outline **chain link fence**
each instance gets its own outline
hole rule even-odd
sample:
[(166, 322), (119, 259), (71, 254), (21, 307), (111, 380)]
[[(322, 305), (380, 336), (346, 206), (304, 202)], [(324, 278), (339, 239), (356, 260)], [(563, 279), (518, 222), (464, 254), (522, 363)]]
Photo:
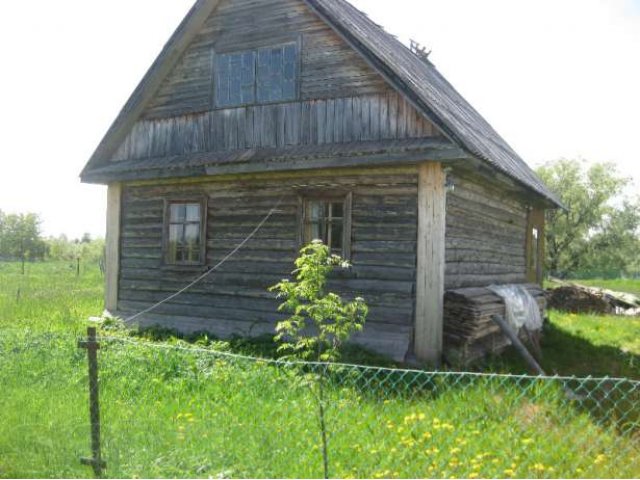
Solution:
[[(640, 475), (640, 382), (624, 379), (519, 376), (389, 369), (360, 366), (281, 362), (241, 356), (183, 343), (155, 343), (124, 337), (101, 337), (98, 355), (102, 459), (107, 463), (103, 474), (110, 477), (289, 478), (318, 478), (327, 475), (340, 478), (635, 477)], [(87, 354), (71, 335), (32, 336), (27, 333), (17, 341), (0, 341), (0, 382), (13, 384), (14, 399), (0, 398), (0, 439), (14, 437), (15, 442), (0, 442), (0, 476), (87, 476), (92, 471), (78, 461), (91, 453)], [(16, 384), (24, 384), (23, 396)]]

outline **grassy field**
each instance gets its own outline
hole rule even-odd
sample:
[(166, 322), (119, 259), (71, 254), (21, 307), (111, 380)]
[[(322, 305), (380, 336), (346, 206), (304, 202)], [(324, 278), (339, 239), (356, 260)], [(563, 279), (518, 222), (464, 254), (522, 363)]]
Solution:
[[(637, 477), (640, 473), (637, 444), (620, 436), (620, 429), (638, 428), (619, 420), (618, 430), (609, 428), (604, 410), (599, 416), (578, 407), (568, 398), (562, 382), (497, 376), (477, 377), (364, 368), (333, 370), (327, 390), (331, 476), (352, 477)], [(272, 350), (266, 342), (200, 342), (199, 347), (173, 339), (162, 343), (105, 330), (114, 340), (105, 341), (100, 354), (104, 449), (110, 477), (317, 477), (322, 475), (316, 401), (296, 370), (249, 359), (239, 359), (216, 353), (213, 349), (268, 353)], [(101, 314), (101, 279), (97, 269), (83, 272), (79, 280), (67, 265), (30, 265), (24, 278), (13, 265), (0, 265), (0, 457), (0, 477), (87, 477), (92, 473), (77, 460), (89, 453), (85, 353), (75, 346), (86, 325), (86, 318)], [(640, 321), (554, 314), (545, 342), (545, 368), (565, 374), (623, 375), (639, 379)], [(495, 364), (496, 371), (522, 372), (518, 362), (500, 361)], [(633, 410), (627, 419), (637, 420), (634, 392), (623, 406)], [(596, 382), (584, 382), (583, 389), (595, 388)]]

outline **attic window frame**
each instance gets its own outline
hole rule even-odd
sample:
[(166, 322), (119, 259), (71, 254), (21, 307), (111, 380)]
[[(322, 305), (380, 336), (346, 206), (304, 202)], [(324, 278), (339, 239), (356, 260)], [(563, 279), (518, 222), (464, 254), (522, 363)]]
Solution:
[[(211, 66), (213, 83), (211, 92), (211, 102), (213, 110), (219, 110), (246, 107), (256, 105), (264, 105), (295, 102), (300, 100), (301, 94), (302, 52), (302, 41), (301, 36), (297, 36), (294, 39), (275, 44), (262, 46), (257, 46), (247, 49), (225, 51), (227, 50), (213, 51)], [(258, 96), (259, 76), (259, 55), (261, 51), (287, 47), (288, 46), (295, 46), (296, 51), (295, 60), (295, 78), (294, 93), (292, 98), (286, 98), (275, 100), (260, 101)], [(220, 104), (217, 93), (217, 59), (221, 56), (247, 54), (254, 53), (253, 101), (249, 102), (242, 102), (230, 104)]]
[[(163, 258), (164, 266), (169, 267), (201, 267), (207, 264), (207, 248), (206, 250), (207, 238), (208, 198), (205, 196), (188, 196), (186, 197), (169, 197), (164, 199), (164, 207), (163, 246)], [(200, 229), (199, 234), (200, 238), (199, 249), (199, 258), (198, 262), (181, 261), (171, 258), (170, 240), (170, 229), (172, 224), (171, 217), (171, 207), (174, 205), (189, 205), (191, 204), (200, 206)]]

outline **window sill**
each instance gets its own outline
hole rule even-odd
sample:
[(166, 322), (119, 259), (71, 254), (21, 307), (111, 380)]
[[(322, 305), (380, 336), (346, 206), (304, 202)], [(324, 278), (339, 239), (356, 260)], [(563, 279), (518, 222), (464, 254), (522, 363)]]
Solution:
[(182, 265), (178, 264), (163, 264), (161, 268), (164, 271), (179, 272), (200, 273), (204, 273), (210, 268), (206, 265), (202, 264), (192, 264), (194, 265), (186, 264)]
[(359, 278), (358, 277), (357, 271), (352, 267), (345, 268), (339, 267), (331, 272), (328, 276), (329, 279), (334, 280), (346, 280)]

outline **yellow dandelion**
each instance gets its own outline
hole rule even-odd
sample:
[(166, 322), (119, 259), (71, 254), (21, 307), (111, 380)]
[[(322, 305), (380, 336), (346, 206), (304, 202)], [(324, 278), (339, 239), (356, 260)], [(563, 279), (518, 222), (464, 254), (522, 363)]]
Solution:
[(432, 438), (432, 434), (429, 432), (425, 432), (422, 434), (422, 438), (425, 439), (430, 439)]
[(512, 469), (505, 469), (504, 472), (505, 475), (511, 477), (515, 475), (515, 471)]
[(456, 455), (456, 454), (461, 452), (461, 449), (457, 447), (455, 447), (451, 449), (450, 452), (452, 455)]
[(598, 454), (594, 461), (594, 464), (598, 465), (604, 462), (606, 458), (606, 455), (602, 454)]
[(467, 478), (472, 479), (477, 479), (479, 476), (480, 475), (476, 472), (472, 472), (467, 475)]
[(535, 463), (532, 468), (537, 471), (540, 472), (544, 471), (546, 468), (543, 464), (539, 463)]
[(420, 413), (417, 418), (421, 421), (425, 419), (426, 417), (427, 416), (423, 413)]

